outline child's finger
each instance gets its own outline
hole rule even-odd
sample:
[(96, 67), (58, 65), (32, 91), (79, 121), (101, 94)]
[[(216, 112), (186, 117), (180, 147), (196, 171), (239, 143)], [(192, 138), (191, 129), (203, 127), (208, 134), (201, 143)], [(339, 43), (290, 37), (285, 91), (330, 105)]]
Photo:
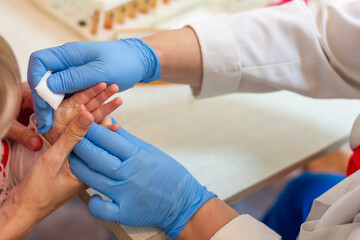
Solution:
[(86, 108), (91, 112), (98, 108), (100, 106), (113, 95), (119, 91), (119, 89), (117, 85), (116, 84), (112, 84), (103, 91), (93, 98), (86, 104)]
[(102, 105), (90, 113), (93, 115), (94, 119), (94, 121), (98, 123), (98, 122), (102, 121), (105, 117), (109, 115), (115, 110), (122, 104), (122, 100), (119, 96), (111, 101), (103, 105)]
[(120, 129), (120, 125), (118, 124), (113, 124), (104, 126), (106, 128), (114, 132), (116, 132)]
[(102, 92), (106, 89), (106, 84), (105, 82), (101, 82), (94, 86), (84, 90), (76, 93), (71, 97), (69, 98), (69, 102), (70, 106), (74, 107), (80, 104), (86, 104), (92, 99)]
[(97, 123), (100, 125), (105, 126), (113, 124), (112, 120), (110, 115), (107, 116), (102, 120), (99, 122)]

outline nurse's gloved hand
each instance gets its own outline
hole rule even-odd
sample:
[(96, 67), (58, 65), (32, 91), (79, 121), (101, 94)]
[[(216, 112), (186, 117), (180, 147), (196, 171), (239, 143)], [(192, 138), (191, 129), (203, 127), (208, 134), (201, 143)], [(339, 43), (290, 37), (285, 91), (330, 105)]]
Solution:
[(139, 139), (122, 129), (117, 132), (113, 132), (94, 123), (85, 138), (74, 149), (74, 154), (69, 156), (70, 167), (74, 175), (90, 187), (109, 197), (112, 201), (105, 201), (99, 195), (94, 195), (90, 200), (88, 207), (92, 215), (106, 221), (112, 221), (131, 226), (158, 226), (165, 230), (167, 235), (172, 238), (176, 238), (189, 220), (202, 205), (215, 196), (203, 186), (180, 164), (175, 160), (157, 148)]
[(39, 125), (39, 133), (46, 133), (52, 125), (52, 108), (36, 94), (35, 88), (47, 71), (52, 71), (53, 73), (48, 80), (48, 86), (51, 91), (55, 93), (71, 93), (88, 88), (102, 82), (109, 84), (116, 84), (119, 88), (120, 92), (132, 87), (139, 82), (143, 83), (147, 83), (160, 78), (160, 65), (158, 57), (149, 45), (139, 39), (123, 39), (125, 40), (94, 42), (81, 41), (77, 42), (71, 42), (61, 46), (37, 51), (32, 54), (30, 58), (28, 72), (28, 79), (32, 92), (35, 112), (37, 121)]

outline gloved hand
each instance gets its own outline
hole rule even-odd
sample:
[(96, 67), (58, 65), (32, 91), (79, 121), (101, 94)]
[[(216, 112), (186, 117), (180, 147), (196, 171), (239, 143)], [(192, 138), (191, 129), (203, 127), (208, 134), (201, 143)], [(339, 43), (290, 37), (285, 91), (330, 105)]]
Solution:
[(94, 42), (89, 42), (83, 41), (75, 42), (71, 42), (61, 46), (37, 51), (32, 54), (29, 61), (28, 75), (28, 79), (32, 92), (35, 112), (37, 121), (39, 125), (39, 133), (46, 133), (52, 125), (52, 108), (38, 95), (34, 89), (48, 70), (54, 71), (48, 80), (48, 86), (51, 91), (55, 93), (71, 93), (88, 88), (102, 82), (118, 85), (119, 91), (123, 91), (134, 86), (137, 83), (147, 83), (160, 78), (160, 65), (158, 57), (149, 45), (139, 39), (123, 39), (125, 40)]
[(88, 207), (92, 215), (106, 221), (112, 221), (131, 226), (158, 226), (165, 230), (167, 235), (174, 239), (178, 236), (188, 221), (202, 205), (215, 196), (204, 187), (178, 162), (155, 147), (138, 139), (121, 128), (118, 132), (113, 132), (94, 123), (84, 139), (74, 148), (74, 153), (69, 156), (70, 167), (74, 175), (90, 187), (102, 193), (114, 201), (112, 202), (103, 200), (100, 196), (94, 195), (90, 200)]

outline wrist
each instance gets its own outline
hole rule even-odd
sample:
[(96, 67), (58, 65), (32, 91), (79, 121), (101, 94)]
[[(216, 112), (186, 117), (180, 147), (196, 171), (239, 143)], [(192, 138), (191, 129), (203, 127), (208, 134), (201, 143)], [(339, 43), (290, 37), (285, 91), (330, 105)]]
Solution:
[(178, 209), (178, 211), (175, 210), (172, 214), (172, 216), (176, 217), (165, 229), (168, 236), (174, 239), (177, 238), (180, 233), (184, 228), (188, 222), (198, 210), (212, 198), (216, 197), (216, 195), (206, 189), (206, 187), (201, 186), (190, 194), (184, 193), (180, 195), (188, 195), (187, 198), (182, 198), (181, 202), (177, 204), (184, 207)]
[(228, 223), (239, 215), (236, 211), (226, 204), (217, 198), (212, 198), (201, 207), (198, 210), (191, 218), (187, 223), (184, 228), (179, 235), (177, 239), (182, 240), (184, 239), (189, 240), (194, 239), (198, 240), (205, 239), (210, 239), (218, 231)]
[(198, 90), (201, 88), (202, 78), (202, 60), (200, 47), (198, 39), (194, 31), (189, 26), (181, 29), (163, 32), (143, 38), (141, 39), (148, 44), (154, 51), (158, 57), (161, 67), (161, 81), (163, 81), (171, 83), (186, 84), (190, 85), (194, 90)]

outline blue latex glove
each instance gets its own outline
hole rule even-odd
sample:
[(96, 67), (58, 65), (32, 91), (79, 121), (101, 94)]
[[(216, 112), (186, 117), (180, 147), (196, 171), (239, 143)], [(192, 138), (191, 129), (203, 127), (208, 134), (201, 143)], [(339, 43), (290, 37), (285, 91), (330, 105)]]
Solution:
[(50, 106), (38, 96), (34, 89), (48, 70), (52, 70), (54, 74), (49, 77), (48, 82), (48, 86), (53, 93), (71, 93), (88, 88), (95, 85), (100, 82), (105, 82), (109, 84), (117, 84), (120, 91), (133, 87), (137, 83), (147, 83), (160, 78), (160, 65), (158, 57), (149, 45), (139, 39), (123, 39), (125, 40), (94, 42), (81, 41), (68, 43), (62, 46), (41, 50), (33, 53), (30, 58), (28, 72), (28, 80), (33, 96), (34, 109), (39, 127), (39, 133), (46, 133), (50, 128), (52, 124), (52, 110)]
[(88, 207), (92, 215), (106, 221), (111, 221), (132, 226), (158, 226), (165, 230), (166, 234), (172, 238), (176, 238), (189, 220), (202, 205), (215, 196), (204, 187), (178, 162), (155, 147), (138, 139), (122, 129), (115, 133), (94, 123), (83, 140), (74, 149), (75, 154), (69, 156), (70, 167), (74, 175), (90, 187), (102, 193), (114, 201), (112, 202), (103, 200), (100, 196), (94, 195), (90, 200)]

